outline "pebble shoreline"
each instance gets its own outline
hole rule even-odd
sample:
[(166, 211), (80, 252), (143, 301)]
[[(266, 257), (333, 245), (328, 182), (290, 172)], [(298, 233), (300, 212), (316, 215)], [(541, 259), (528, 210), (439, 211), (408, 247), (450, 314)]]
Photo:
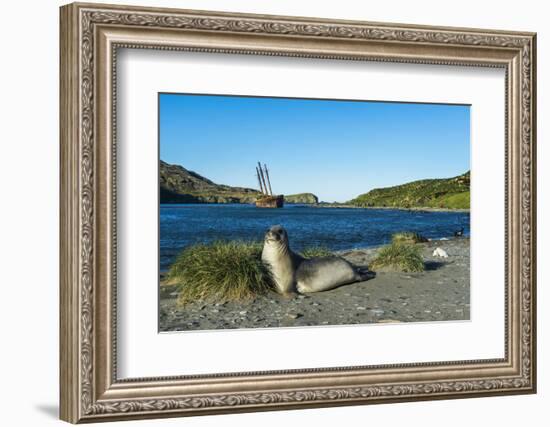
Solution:
[[(177, 305), (177, 292), (173, 286), (161, 286), (160, 297), (160, 332), (178, 331), (311, 326), (340, 325), (379, 323), (415, 322), (470, 320), (470, 238), (458, 238), (448, 240), (437, 240), (423, 243), (422, 253), (426, 266), (426, 271), (420, 273), (378, 272), (375, 278), (364, 282), (347, 285), (325, 292), (285, 298), (273, 292), (250, 301), (215, 304), (191, 303), (183, 307)], [(337, 253), (358, 266), (366, 266), (375, 256), (378, 248), (341, 251)], [(432, 257), (435, 247), (443, 248), (450, 256), (445, 259)]]

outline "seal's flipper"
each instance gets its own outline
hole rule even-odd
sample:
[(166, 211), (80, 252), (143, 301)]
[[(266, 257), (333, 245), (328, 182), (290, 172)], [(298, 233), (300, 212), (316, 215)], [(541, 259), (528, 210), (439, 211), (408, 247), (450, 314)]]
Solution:
[(360, 281), (364, 281), (372, 279), (376, 277), (376, 273), (372, 271), (368, 270), (368, 268), (364, 268), (360, 269), (357, 269), (357, 271), (359, 278)]

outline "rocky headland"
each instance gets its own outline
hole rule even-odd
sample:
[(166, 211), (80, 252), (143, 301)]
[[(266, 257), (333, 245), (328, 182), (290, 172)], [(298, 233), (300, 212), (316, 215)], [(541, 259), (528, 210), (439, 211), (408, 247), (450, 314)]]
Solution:
[[(237, 187), (220, 184), (215, 183), (195, 172), (188, 170), (182, 166), (169, 164), (161, 160), (159, 168), (160, 194), (160, 203), (164, 204), (171, 203), (201, 203), (224, 204), (232, 203), (249, 204), (253, 204), (262, 193), (258, 190), (244, 187)], [(292, 204), (315, 204), (319, 202), (317, 196), (311, 193), (302, 193), (291, 195), (284, 195), (285, 202)]]

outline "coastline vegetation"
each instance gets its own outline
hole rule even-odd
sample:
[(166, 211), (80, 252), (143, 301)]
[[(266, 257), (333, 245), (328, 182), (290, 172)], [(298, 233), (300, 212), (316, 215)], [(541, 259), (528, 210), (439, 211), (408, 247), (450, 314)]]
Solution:
[(414, 232), (399, 232), (392, 235), (392, 243), (402, 243), (413, 244), (426, 242), (429, 240), (423, 236), (418, 233)]
[[(273, 288), (269, 269), (261, 260), (261, 255), (263, 243), (259, 241), (217, 241), (212, 243), (192, 245), (183, 250), (178, 256), (170, 268), (163, 284), (175, 287), (178, 293), (178, 302), (180, 306), (191, 302), (202, 301), (208, 303), (218, 303), (249, 300), (266, 293)], [(306, 258), (319, 257), (331, 255), (331, 251), (325, 247), (311, 246), (302, 251), (302, 255)]]
[[(195, 172), (186, 169), (182, 166), (169, 164), (161, 160), (159, 164), (160, 203), (205, 204), (225, 204), (230, 203), (253, 204), (256, 202), (257, 198), (262, 196), (262, 193), (256, 189), (217, 184), (205, 177)], [(311, 204), (317, 204), (318, 200), (317, 195), (310, 193), (298, 193), (300, 194), (284, 195), (286, 203)]]
[[(307, 193), (284, 195), (286, 203), (308, 204), (314, 206), (372, 208), (431, 209), (457, 210), (470, 208), (470, 171), (464, 174), (453, 178), (439, 179), (429, 179), (411, 182), (391, 187), (374, 189), (355, 198), (345, 203), (332, 203), (320, 202), (315, 194)], [(232, 203), (253, 204), (262, 193), (255, 189), (217, 184), (207, 178), (178, 165), (170, 165), (160, 160), (159, 172), (160, 180), (160, 203), (196, 203), (219, 204)]]
[(314, 205), (319, 203), (318, 197), (315, 194), (311, 193), (298, 193), (300, 194), (286, 195), (284, 196), (285, 202), (291, 204), (314, 204)]
[[(222, 303), (230, 301), (240, 301), (251, 300), (260, 295), (264, 295), (273, 289), (271, 275), (269, 269), (261, 260), (263, 243), (259, 241), (217, 241), (206, 244), (195, 244), (184, 249), (178, 256), (170, 268), (163, 283), (176, 289), (178, 293), (178, 304), (182, 306), (188, 303), (200, 301), (207, 303)], [(373, 272), (382, 269), (406, 272), (421, 272), (426, 269), (421, 253), (421, 248), (418, 244), (428, 240), (416, 232), (400, 232), (392, 235), (392, 243), (380, 249), (375, 259), (368, 265)], [(321, 246), (310, 246), (301, 251), (301, 255), (306, 259), (333, 255), (328, 248)]]
[(229, 301), (253, 299), (257, 295), (265, 294), (271, 287), (270, 273), (261, 260), (262, 243), (258, 242), (242, 241), (218, 241), (208, 244), (198, 244), (190, 246), (182, 251), (168, 272), (166, 284), (175, 285), (179, 293), (178, 302), (182, 306), (189, 302), (202, 301), (212, 303), (221, 303)]
[(429, 179), (416, 181), (391, 187), (374, 189), (351, 200), (349, 204), (359, 207), (422, 208), (463, 209), (470, 209), (470, 173), (469, 171), (464, 174), (456, 177), (445, 179)]
[(383, 269), (394, 270), (405, 272), (421, 272), (425, 270), (425, 265), (421, 254), (421, 250), (418, 245), (400, 241), (393, 241), (392, 243), (380, 249), (375, 259), (369, 264), (369, 268), (375, 271)]

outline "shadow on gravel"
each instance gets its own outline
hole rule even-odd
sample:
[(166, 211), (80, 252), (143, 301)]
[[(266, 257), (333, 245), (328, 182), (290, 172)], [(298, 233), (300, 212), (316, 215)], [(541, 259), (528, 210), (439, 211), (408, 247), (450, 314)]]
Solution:
[(445, 264), (444, 262), (434, 261), (427, 261), (423, 264), (425, 264), (425, 267), (426, 271), (432, 271), (437, 270), (444, 266)]

